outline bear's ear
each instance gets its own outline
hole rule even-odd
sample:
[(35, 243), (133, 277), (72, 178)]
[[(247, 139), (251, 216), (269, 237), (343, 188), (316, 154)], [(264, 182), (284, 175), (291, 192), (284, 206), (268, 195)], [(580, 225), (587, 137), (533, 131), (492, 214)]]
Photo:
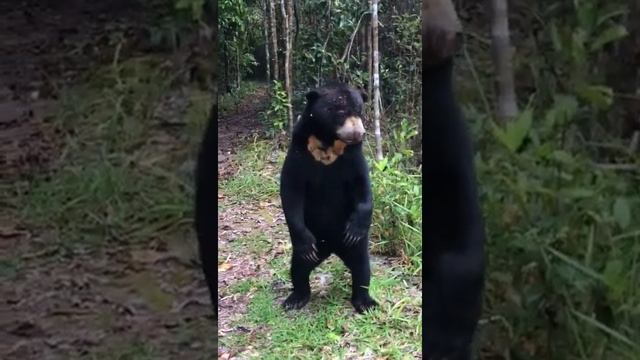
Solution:
[(312, 103), (317, 99), (318, 99), (320, 95), (318, 91), (314, 90), (310, 90), (305, 96), (307, 100), (307, 104), (311, 104)]

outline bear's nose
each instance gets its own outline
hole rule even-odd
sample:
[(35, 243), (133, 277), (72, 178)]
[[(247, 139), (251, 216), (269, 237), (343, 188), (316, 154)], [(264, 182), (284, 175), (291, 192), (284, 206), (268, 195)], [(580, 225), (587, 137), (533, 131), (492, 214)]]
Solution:
[(362, 131), (355, 130), (354, 132), (353, 130), (352, 137), (353, 141), (358, 142), (362, 141), (363, 139), (364, 132)]
[(347, 111), (344, 109), (339, 109), (336, 111), (337, 115), (342, 116), (346, 115)]
[(345, 138), (346, 142), (351, 144), (360, 142), (362, 141), (364, 136), (364, 132), (356, 129), (355, 129)]

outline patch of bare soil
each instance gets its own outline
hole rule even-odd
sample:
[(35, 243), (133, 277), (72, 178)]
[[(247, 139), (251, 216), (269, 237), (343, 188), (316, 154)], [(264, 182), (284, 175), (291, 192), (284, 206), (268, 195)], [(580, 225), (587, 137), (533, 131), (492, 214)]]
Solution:
[(143, 38), (141, 23), (144, 18), (141, 4), (137, 1), (45, 0), (28, 0), (24, 1), (0, 1), (0, 53), (0, 83), (3, 88), (2, 92), (10, 91), (14, 100), (19, 99), (25, 100), (34, 95), (43, 98), (56, 97), (60, 88), (72, 82), (85, 71), (95, 65), (112, 59), (117, 42), (121, 40), (120, 35), (129, 39), (123, 48), (123, 57), (137, 46)]
[(190, 263), (195, 256), (194, 250), (157, 241), (143, 248), (137, 247), (114, 246), (100, 252), (66, 254), (59, 248), (47, 246), (51, 239), (47, 234), (37, 236), (6, 219), (0, 223), (0, 249), (3, 258), (12, 258), (20, 267), (16, 274), (3, 274), (7, 277), (0, 284), (0, 358), (5, 359), (66, 359), (128, 351), (137, 343), (152, 345), (159, 359), (172, 359), (178, 357), (208, 359), (215, 350), (214, 331), (206, 293), (199, 270)]
[(233, 156), (240, 145), (245, 145), (264, 130), (264, 125), (260, 119), (261, 113), (266, 106), (268, 96), (267, 92), (269, 88), (265, 85), (259, 86), (251, 96), (245, 98), (237, 107), (235, 112), (231, 114), (221, 116), (218, 121), (218, 173), (219, 179), (224, 179), (236, 172), (237, 168), (233, 160)]
[[(288, 243), (288, 235), (283, 231), (284, 221), (284, 216), (281, 210), (279, 201), (232, 205), (219, 214), (218, 221), (218, 237), (219, 253), (222, 261), (218, 269), (219, 309), (218, 316), (220, 336), (237, 331), (231, 324), (235, 316), (245, 313), (245, 309), (249, 299), (249, 293), (241, 296), (225, 291), (233, 284), (241, 280), (267, 278), (273, 278), (273, 272), (268, 265), (269, 261), (279, 256), (285, 256)], [(234, 250), (234, 246), (246, 246), (246, 244), (235, 245), (243, 238), (255, 234), (264, 235), (269, 242), (268, 249), (258, 256), (251, 252), (247, 253), (245, 248), (241, 251)], [(223, 194), (220, 203), (226, 204)]]
[(4, 100), (0, 99), (0, 179), (4, 180), (48, 170), (52, 167), (59, 151), (59, 144), (57, 144), (56, 130), (48, 122), (56, 110), (54, 101), (39, 100), (26, 104), (18, 101)]

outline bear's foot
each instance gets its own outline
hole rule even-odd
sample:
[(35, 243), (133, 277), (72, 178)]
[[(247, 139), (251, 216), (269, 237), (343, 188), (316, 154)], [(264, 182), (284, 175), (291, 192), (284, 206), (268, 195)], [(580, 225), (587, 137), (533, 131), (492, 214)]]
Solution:
[(295, 292), (292, 292), (282, 304), (285, 310), (300, 309), (305, 306), (308, 302), (310, 298), (310, 293), (303, 294)]
[(356, 298), (352, 298), (351, 302), (353, 306), (358, 313), (363, 313), (378, 306), (378, 303), (368, 295), (364, 295)]

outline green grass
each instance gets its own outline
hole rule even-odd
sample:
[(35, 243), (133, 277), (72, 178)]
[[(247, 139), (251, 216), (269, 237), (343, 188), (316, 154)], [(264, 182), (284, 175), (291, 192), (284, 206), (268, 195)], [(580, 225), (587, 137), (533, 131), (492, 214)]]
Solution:
[[(153, 113), (159, 99), (168, 89), (168, 82), (154, 58), (136, 58), (115, 66), (110, 65), (98, 70), (90, 77), (90, 81), (71, 90), (64, 94), (56, 125), (65, 136), (61, 157), (55, 174), (38, 176), (27, 185), (17, 183), (13, 191), (18, 195), (11, 201), (25, 223), (56, 230), (62, 242), (68, 245), (102, 245), (110, 240), (127, 241), (145, 240), (160, 234), (184, 231), (189, 225), (191, 214), (192, 179), (176, 170), (194, 153), (206, 116), (210, 100), (202, 93), (195, 91), (190, 95), (186, 118), (188, 140), (167, 140), (154, 121)], [(181, 146), (181, 151), (172, 150), (172, 146)]]
[(255, 232), (257, 233), (252, 233), (245, 237), (239, 238), (232, 243), (237, 244), (238, 249), (242, 247), (243, 251), (247, 251), (252, 254), (258, 256), (265, 254), (271, 248), (272, 244), (266, 234), (259, 232)]
[(59, 231), (66, 240), (92, 243), (108, 237), (137, 239), (143, 238), (158, 230), (179, 226), (190, 211), (190, 204), (185, 196), (185, 183), (161, 168), (151, 169), (135, 169), (116, 159), (109, 161), (87, 163), (81, 167), (70, 166), (63, 169), (50, 179), (41, 179), (34, 182), (30, 190), (24, 194), (23, 200), (26, 205), (22, 213), (27, 220)]
[[(271, 143), (264, 141), (254, 141), (245, 148), (239, 150), (234, 160), (239, 166), (238, 172), (231, 177), (227, 179), (220, 181), (218, 185), (219, 191), (231, 196), (234, 202), (261, 201), (270, 199), (279, 194), (279, 182), (276, 177), (277, 172), (273, 169), (279, 169), (284, 158), (284, 153), (278, 151)], [(271, 159), (275, 157), (276, 162), (272, 164)]]
[(301, 311), (285, 312), (279, 304), (287, 293), (273, 291), (274, 282), (288, 281), (288, 257), (278, 257), (269, 264), (276, 273), (275, 279), (241, 280), (226, 289), (225, 295), (237, 294), (242, 295), (251, 294), (246, 314), (238, 314), (233, 324), (244, 327), (254, 332), (250, 339), (244, 334), (229, 334), (220, 339), (222, 345), (241, 352), (249, 346), (260, 351), (246, 353), (251, 358), (280, 359), (324, 359), (341, 358), (347, 355), (360, 357), (369, 354), (396, 359), (414, 359), (421, 350), (421, 297), (417, 289), (412, 293), (408, 291), (407, 275), (403, 268), (388, 268), (374, 265), (370, 289), (372, 296), (380, 302), (380, 308), (363, 315), (355, 315), (350, 302), (350, 275), (338, 258), (332, 257), (315, 270), (311, 277), (319, 273), (330, 278), (330, 282), (319, 297), (316, 283), (312, 281), (312, 297), (308, 305)]
[(228, 291), (228, 293), (235, 294), (246, 294), (253, 290), (255, 287), (256, 289), (257, 281), (254, 279), (247, 279), (245, 280), (241, 280), (229, 286)]

